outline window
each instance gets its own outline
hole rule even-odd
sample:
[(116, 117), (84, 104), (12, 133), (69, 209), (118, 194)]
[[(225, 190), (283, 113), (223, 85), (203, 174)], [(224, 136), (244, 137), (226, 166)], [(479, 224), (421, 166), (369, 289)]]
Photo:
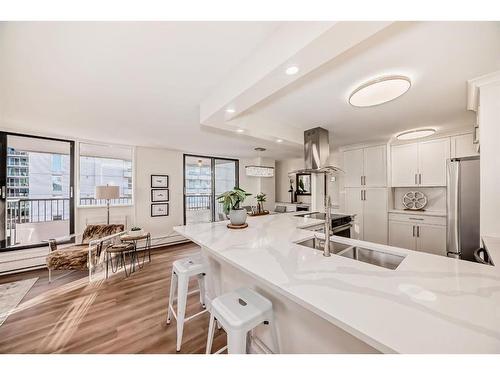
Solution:
[(128, 205), (132, 204), (133, 187), (132, 176), (132, 149), (120, 146), (106, 146), (93, 144), (81, 143), (80, 148), (79, 167), (80, 165), (79, 178), (79, 202), (80, 206), (86, 206), (105, 205), (107, 201), (95, 200), (95, 194), (96, 186), (108, 185), (113, 186), (119, 186), (120, 196), (118, 199), (111, 200), (110, 205)]
[(62, 155), (60, 154), (52, 154), (52, 172), (55, 173), (61, 173), (62, 169)]

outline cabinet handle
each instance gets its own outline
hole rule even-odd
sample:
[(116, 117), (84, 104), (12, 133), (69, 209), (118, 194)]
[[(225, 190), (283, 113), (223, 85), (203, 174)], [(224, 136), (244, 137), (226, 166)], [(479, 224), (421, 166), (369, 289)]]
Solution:
[(360, 176), (360, 184), (362, 187), (363, 183), (363, 176)]
[(364, 190), (363, 197), (364, 195), (364, 199), (366, 202), (366, 190)]
[(363, 185), (366, 186), (366, 176), (363, 176)]
[(423, 184), (422, 183), (422, 177), (420, 173), (419, 174), (419, 185)]
[(420, 231), (419, 230), (419, 226), (415, 227), (417, 228), (417, 237), (419, 237)]
[(417, 179), (417, 174), (414, 175), (415, 185), (417, 185), (418, 184)]
[(360, 193), (361, 197), (360, 199), (362, 202), (363, 198), (363, 190), (360, 190)]
[(413, 237), (415, 237), (415, 226), (412, 226), (413, 233)]

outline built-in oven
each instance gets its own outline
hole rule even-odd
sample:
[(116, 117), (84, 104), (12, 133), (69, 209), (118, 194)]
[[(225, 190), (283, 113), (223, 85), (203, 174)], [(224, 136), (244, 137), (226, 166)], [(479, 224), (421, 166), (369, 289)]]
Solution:
[[(332, 222), (332, 235), (334, 235), (349, 238), (351, 237), (352, 216), (342, 215), (333, 215)], [(304, 229), (310, 230), (315, 232), (324, 233), (324, 224), (318, 224)]]

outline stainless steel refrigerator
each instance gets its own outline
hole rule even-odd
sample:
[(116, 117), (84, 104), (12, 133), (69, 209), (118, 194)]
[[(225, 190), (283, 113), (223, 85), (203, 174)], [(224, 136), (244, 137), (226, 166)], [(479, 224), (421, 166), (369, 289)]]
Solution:
[(447, 252), (448, 256), (473, 261), (474, 259), (474, 251), (480, 247), (480, 163), (478, 155), (473, 157), (467, 157), (450, 159), (447, 164)]

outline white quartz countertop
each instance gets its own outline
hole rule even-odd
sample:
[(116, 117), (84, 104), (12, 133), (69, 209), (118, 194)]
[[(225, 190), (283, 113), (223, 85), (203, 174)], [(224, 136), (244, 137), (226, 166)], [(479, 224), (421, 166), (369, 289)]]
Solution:
[(387, 211), (390, 213), (404, 214), (411, 215), (432, 216), (446, 217), (447, 213), (444, 211), (431, 211), (433, 210), (426, 211), (428, 210), (422, 211), (403, 210), (399, 209), (391, 209)]
[(298, 245), (297, 241), (313, 237), (315, 233), (301, 228), (321, 223), (321, 220), (294, 217), (293, 213), (248, 218), (249, 227), (242, 230), (231, 230), (226, 227), (227, 222), (188, 225), (174, 228), (177, 232), (207, 249), (209, 253), (227, 262), (266, 285), (381, 351), (388, 353), (500, 353), (500, 274), (496, 267), (334, 236), (333, 240), (344, 243), (361, 246), (406, 256), (403, 261), (395, 271), (335, 255), (324, 257), (322, 252)]

